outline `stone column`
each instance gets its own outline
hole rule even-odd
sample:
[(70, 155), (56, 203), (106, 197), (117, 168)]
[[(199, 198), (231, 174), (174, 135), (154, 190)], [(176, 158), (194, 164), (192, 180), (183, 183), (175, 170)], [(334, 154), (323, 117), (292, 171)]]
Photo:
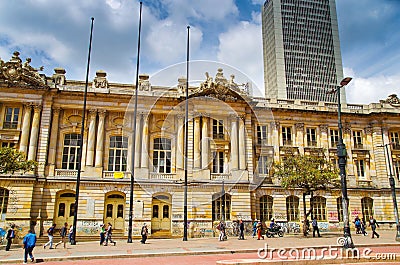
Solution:
[(201, 153), (202, 161), (201, 165), (202, 169), (207, 169), (209, 164), (209, 147), (208, 128), (209, 118), (203, 116), (202, 119), (202, 137), (201, 144), (202, 142)]
[(28, 142), (29, 136), (30, 130), (29, 132), (30, 127), (31, 115), (32, 106), (29, 104), (24, 104), (24, 112), (22, 128), (20, 143), (20, 148), (18, 149), (26, 154), (27, 154), (28, 148)]
[(239, 119), (239, 161), (239, 169), (244, 170), (246, 169), (246, 157), (245, 150), (246, 144), (245, 133), (245, 129), (244, 122), (245, 116), (240, 118)]
[(148, 146), (149, 138), (149, 126), (148, 124), (149, 120), (149, 116), (144, 115), (143, 118), (143, 124), (142, 137), (141, 160), (141, 167), (144, 168), (148, 168), (149, 158), (148, 150), (149, 150)]
[(232, 115), (230, 116), (231, 124), (231, 151), (231, 170), (237, 170), (238, 168), (238, 134), (237, 119), (238, 119), (236, 115)]
[(279, 147), (280, 149), (279, 132), (280, 125), (279, 121), (274, 121), (276, 122), (271, 122), (270, 126), (272, 131), (271, 135), (272, 139), (272, 144), (275, 151), (274, 152), (274, 161), (279, 161), (279, 154), (280, 152)]
[(31, 129), (31, 133), (29, 142), (28, 159), (29, 160), (35, 160), (36, 156), (37, 146), (38, 139), (39, 127), (40, 117), (41, 105), (34, 105), (34, 113), (32, 125)]
[(194, 161), (194, 168), (199, 170), (201, 162), (200, 153), (200, 117), (195, 117), (194, 120)]
[(105, 120), (106, 110), (99, 110), (98, 115), (99, 113), (99, 120), (97, 130), (97, 137), (96, 150), (95, 163), (95, 167), (102, 167), (103, 165), (104, 144), (104, 130)]
[(295, 134), (295, 138), (294, 136), (295, 141), (293, 142), (293, 146), (298, 146), (299, 148), (299, 152), (302, 154), (304, 154), (304, 145), (305, 147), (304, 141), (305, 143), (304, 134), (304, 123), (296, 123), (295, 126), (296, 133)]
[(184, 125), (185, 117), (184, 115), (179, 114), (177, 115), (178, 127), (177, 140), (176, 159), (176, 165), (177, 169), (183, 169), (184, 167), (184, 162), (183, 164), (184, 158), (184, 139), (185, 129)]
[(89, 111), (89, 125), (87, 150), (86, 163), (87, 166), (93, 166), (94, 153), (95, 143), (95, 128), (96, 122), (97, 110), (93, 109), (92, 109), (90, 110)]
[(54, 175), (56, 154), (57, 145), (58, 133), (59, 120), (60, 108), (54, 108), (53, 111), (52, 123), (50, 140), (49, 147), (48, 159), (49, 169), (49, 173), (50, 175)]
[(135, 168), (140, 168), (141, 166), (140, 161), (141, 157), (141, 153), (140, 151), (142, 143), (141, 142), (141, 132), (142, 134), (141, 125), (142, 116), (140, 113), (136, 118), (136, 124), (135, 143), (135, 159), (134, 164), (135, 162)]

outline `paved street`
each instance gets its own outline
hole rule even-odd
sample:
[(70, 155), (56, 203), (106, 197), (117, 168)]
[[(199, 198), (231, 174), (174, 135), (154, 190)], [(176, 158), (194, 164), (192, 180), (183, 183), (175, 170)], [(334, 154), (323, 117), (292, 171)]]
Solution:
[[(66, 250), (60, 246), (56, 249), (43, 249), (42, 245), (37, 246), (34, 251), (34, 256), (38, 262), (43, 261), (47, 264), (89, 264), (109, 264), (111, 259), (118, 259), (118, 265), (132, 264), (133, 260), (135, 264), (161, 264), (166, 265), (171, 264), (175, 265), (182, 264), (214, 264), (218, 261), (225, 260), (237, 260), (248, 259), (259, 260), (257, 252), (259, 248), (265, 248), (265, 244), (268, 244), (268, 250), (277, 249), (272, 254), (274, 260), (281, 260), (277, 255), (277, 250), (281, 248), (301, 250), (305, 247), (313, 247), (317, 249), (317, 255), (321, 254), (319, 247), (336, 248), (336, 241), (340, 233), (324, 233), (321, 238), (304, 238), (299, 235), (286, 235), (282, 238), (275, 238), (260, 240), (250, 237), (240, 241), (236, 238), (230, 238), (226, 241), (219, 242), (217, 238), (205, 238), (189, 239), (186, 243), (179, 239), (149, 239), (147, 244), (142, 244), (137, 240), (130, 244), (125, 241), (119, 241), (116, 246), (99, 246), (98, 242), (78, 242), (75, 246), (67, 245)], [(395, 231), (379, 231), (382, 236), (378, 239), (353, 234), (353, 239), (361, 253), (365, 247), (371, 247), (371, 256), (380, 253), (398, 253), (397, 261), (400, 261), (400, 244), (394, 240)], [(15, 246), (10, 251), (0, 250), (0, 264), (22, 264), (23, 250)]]

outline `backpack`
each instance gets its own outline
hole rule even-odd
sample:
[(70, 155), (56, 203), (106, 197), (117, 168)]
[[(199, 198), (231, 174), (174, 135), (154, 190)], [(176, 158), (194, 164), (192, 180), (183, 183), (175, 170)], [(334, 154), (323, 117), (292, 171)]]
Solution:
[(360, 220), (356, 220), (355, 224), (356, 226), (360, 226), (361, 224)]

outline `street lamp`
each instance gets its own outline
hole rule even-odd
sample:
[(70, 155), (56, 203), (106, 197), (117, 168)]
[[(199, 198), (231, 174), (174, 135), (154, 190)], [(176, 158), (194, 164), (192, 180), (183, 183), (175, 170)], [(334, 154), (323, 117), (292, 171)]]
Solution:
[(378, 146), (379, 147), (383, 147), (387, 157), (387, 161), (389, 169), (389, 182), (391, 190), (393, 202), (395, 218), (397, 231), (396, 232), (396, 238), (395, 236), (396, 241), (400, 241), (400, 230), (399, 217), (397, 203), (396, 194), (395, 181), (392, 172), (391, 158), (390, 158), (388, 146), (394, 143), (392, 142)]
[(345, 237), (343, 248), (354, 248), (354, 244), (351, 237), (350, 230), (349, 222), (348, 203), (347, 189), (346, 174), (346, 149), (345, 145), (343, 141), (342, 127), (341, 118), (341, 106), (340, 93), (340, 89), (347, 85), (352, 79), (351, 77), (346, 77), (341, 81), (338, 87), (327, 92), (331, 94), (333, 93), (337, 93), (338, 99), (337, 97), (338, 107), (338, 124), (339, 136), (337, 148), (337, 154), (339, 162), (339, 171), (341, 179), (342, 203), (343, 212), (344, 232), (344, 239)]

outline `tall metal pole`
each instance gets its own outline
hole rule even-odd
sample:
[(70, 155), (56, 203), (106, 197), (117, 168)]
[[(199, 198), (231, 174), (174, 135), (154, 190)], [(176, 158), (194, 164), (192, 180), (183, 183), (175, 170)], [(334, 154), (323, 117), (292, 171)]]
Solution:
[(74, 210), (73, 229), (72, 236), (71, 245), (76, 245), (76, 230), (77, 224), (78, 204), (79, 200), (80, 182), (82, 163), (81, 159), (83, 150), (83, 139), (85, 123), (86, 106), (89, 71), (92, 41), (93, 26), (94, 22), (94, 18), (92, 16), (91, 21), (91, 25), (89, 45), (87, 64), (86, 79), (84, 92), (83, 107), (82, 117), (81, 128), (79, 143), (79, 148), (77, 160), (78, 163), (77, 168), (76, 192), (75, 197)]
[(140, 50), (141, 28), (142, 5), (142, 4), (140, 1), (139, 27), (138, 39), (137, 54), (136, 76), (135, 91), (135, 99), (134, 108), (133, 121), (134, 119), (133, 126), (132, 145), (131, 152), (131, 169), (130, 190), (129, 211), (128, 232), (128, 236), (127, 243), (132, 243), (133, 213), (133, 205), (134, 183), (135, 160), (136, 139), (137, 113), (138, 91), (138, 87), (139, 83), (138, 79), (139, 73), (139, 60)]
[(394, 210), (396, 225), (396, 235), (395, 239), (396, 241), (400, 241), (400, 231), (399, 216), (397, 203), (396, 194), (395, 181), (392, 172), (391, 158), (390, 158), (388, 146), (392, 144), (390, 143), (383, 145), (385, 149), (387, 157), (388, 164), (389, 170), (389, 182), (391, 190), (393, 202)]
[(351, 81), (351, 78), (346, 78), (341, 82), (341, 86), (338, 86), (337, 90), (338, 100), (338, 116), (339, 142), (337, 146), (337, 152), (339, 163), (339, 170), (341, 179), (342, 201), (343, 212), (344, 230), (344, 235), (345, 241), (344, 248), (354, 248), (354, 244), (351, 237), (350, 230), (349, 221), (348, 204), (349, 202), (347, 192), (346, 169), (346, 149), (345, 145), (343, 141), (342, 127), (341, 116), (341, 110), (340, 89), (346, 85)]
[(189, 38), (190, 26), (187, 26), (187, 50), (186, 71), (186, 80), (185, 101), (185, 138), (184, 167), (184, 226), (183, 241), (187, 241), (187, 229), (188, 231), (187, 222), (187, 203), (188, 181), (188, 97), (189, 75)]

